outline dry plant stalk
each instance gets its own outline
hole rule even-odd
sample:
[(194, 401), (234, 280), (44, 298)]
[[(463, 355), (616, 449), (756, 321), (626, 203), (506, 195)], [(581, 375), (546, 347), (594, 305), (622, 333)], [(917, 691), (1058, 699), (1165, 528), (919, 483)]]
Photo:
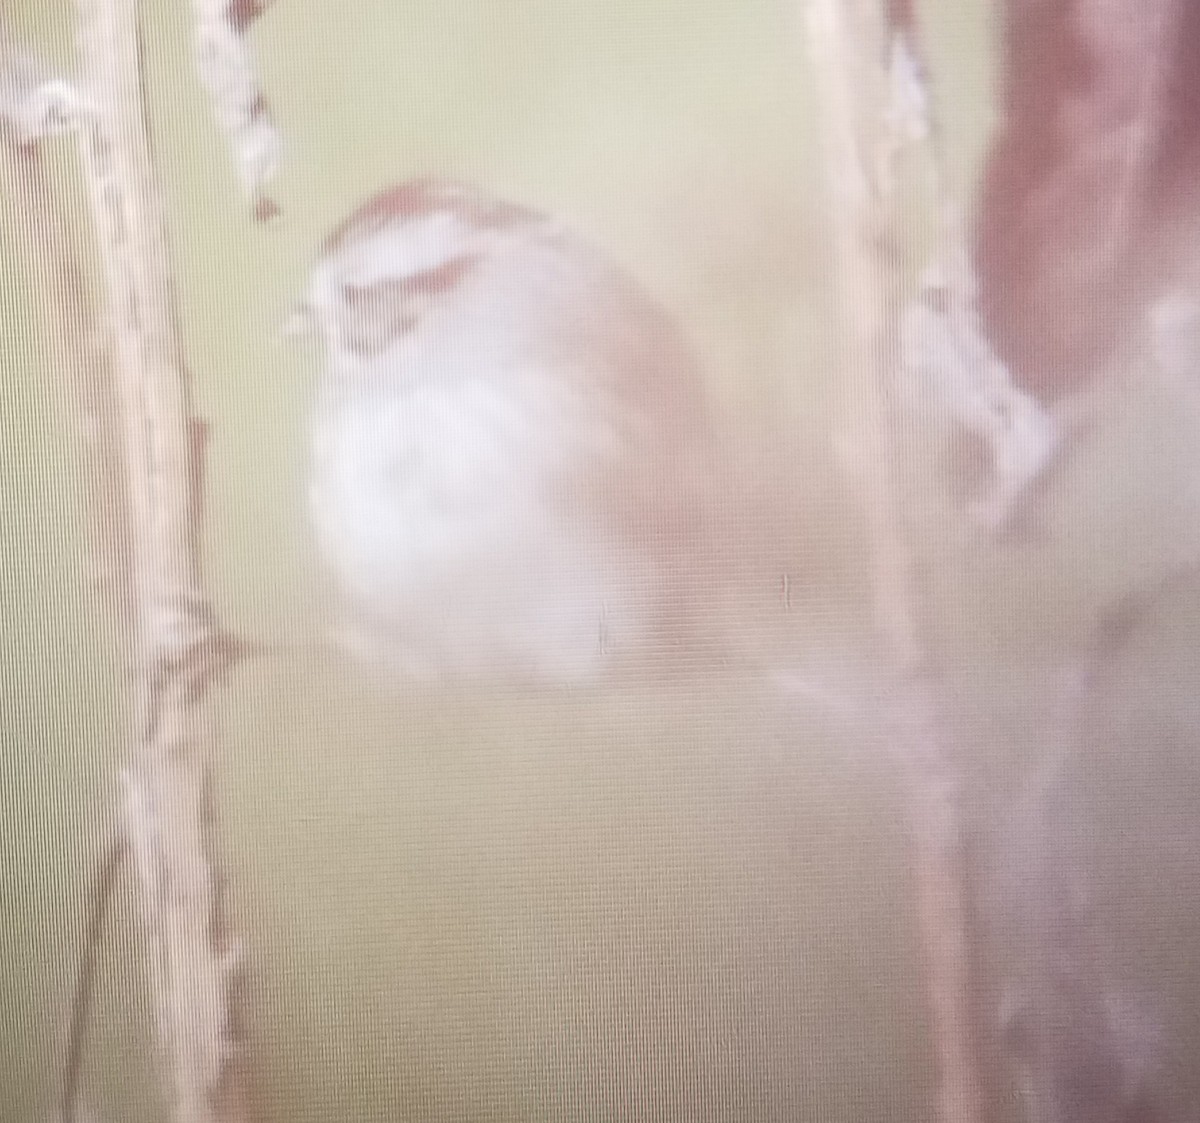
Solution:
[(215, 680), (233, 664), (239, 645), (219, 626), (203, 589), (200, 562), (204, 428), (194, 414), (178, 328), (161, 203), (146, 127), (139, 34), (139, 0), (79, 0), (83, 80), (93, 107), (80, 133), (86, 181), (102, 264), (124, 456), (131, 533), (132, 655), (132, 762), (125, 774), (124, 832), (141, 887), (157, 1024), (174, 1119), (179, 1123), (236, 1123), (249, 1118), (238, 946), (229, 928), (225, 887), (216, 862), (212, 764), (214, 736), (206, 699)]
[[(121, 638), (127, 638), (132, 605), (130, 582), (131, 541), (116, 386), (106, 334), (67, 213), (44, 166), (38, 143), (47, 137), (78, 127), (87, 111), (73, 86), (51, 73), (8, 39), (7, 29), (0, 25), (0, 135), (3, 139), (0, 184), (16, 205), (24, 260), (23, 276), (44, 307), (44, 336), (52, 370), (65, 381), (82, 449), (81, 466), (86, 533), (85, 570), (95, 593), (120, 623)], [(63, 1123), (92, 1118), (80, 1102), (78, 1092), (99, 947), (114, 886), (124, 853), (123, 834), (110, 829), (94, 882), (90, 884), (82, 951), (69, 1020), (63, 1066)]]
[(59, 78), (11, 41), (0, 23), (0, 129), (4, 158), (0, 168), (0, 184), (20, 215), (15, 227), (23, 242), (24, 276), (48, 314), (44, 335), (52, 370), (64, 380), (82, 444), (83, 505), (87, 537), (86, 574), (103, 600), (123, 622), (130, 611), (130, 531), (115, 385), (105, 331), (83, 261), (76, 245), (71, 222), (46, 171), (38, 144), (46, 138), (73, 129), (88, 110), (71, 84)]
[(255, 72), (246, 39), (247, 28), (265, 11), (266, 0), (192, 0), (195, 23), (195, 47), (198, 73), (209, 94), (215, 116), (229, 142), (244, 194), (250, 201), (257, 218), (269, 218), (277, 212), (277, 205), (266, 193), (266, 186), (276, 173), (280, 158), (281, 140)]
[(985, 1101), (976, 1067), (960, 801), (961, 769), (940, 727), (937, 674), (922, 632), (921, 566), (911, 541), (904, 511), (898, 443), (894, 438), (889, 404), (902, 364), (902, 314), (918, 290), (906, 277), (900, 251), (906, 242), (895, 183), (897, 157), (913, 139), (901, 102), (905, 92), (897, 85), (895, 28), (888, 23), (882, 0), (807, 0), (807, 29), (823, 130), (844, 328), (843, 369), (851, 420), (845, 446), (860, 487), (872, 537), (877, 628), (891, 655), (897, 685), (888, 717), (891, 742), (906, 780), (916, 867), (918, 912), (928, 975), (933, 1036), (940, 1081), (938, 1109), (942, 1123), (982, 1123)]

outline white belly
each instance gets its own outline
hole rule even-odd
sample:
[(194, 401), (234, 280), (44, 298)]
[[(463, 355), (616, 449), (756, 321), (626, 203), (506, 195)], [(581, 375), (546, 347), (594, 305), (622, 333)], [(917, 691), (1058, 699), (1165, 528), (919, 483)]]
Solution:
[[(636, 548), (613, 541), (589, 509), (569, 510), (549, 493), (581, 450), (548, 401), (515, 403), (480, 380), (411, 387), (399, 398), (359, 394), (351, 404), (324, 402), (315, 431), (311, 510), (319, 548), (351, 612), (356, 646), (407, 673), (583, 678), (598, 670), (611, 650), (636, 640), (648, 626), (654, 574), (639, 571)], [(609, 435), (599, 431), (584, 435), (593, 452)]]

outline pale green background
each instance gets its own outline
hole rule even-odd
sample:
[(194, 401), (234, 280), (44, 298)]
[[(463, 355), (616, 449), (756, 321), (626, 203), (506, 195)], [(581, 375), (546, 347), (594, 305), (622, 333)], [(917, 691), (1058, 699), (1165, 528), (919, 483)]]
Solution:
[[(797, 0), (280, 0), (253, 32), (256, 57), (286, 143), (278, 223), (254, 226), (192, 71), (183, 2), (149, 4), (148, 67), (185, 331), (201, 411), (212, 421), (206, 564), (221, 616), (278, 651), (240, 670), (216, 703), (222, 725), (221, 804), (233, 898), (249, 956), (254, 1064), (270, 1119), (373, 1120), (888, 1121), (927, 1119), (932, 1078), (908, 888), (901, 806), (877, 749), (841, 722), (797, 710), (784, 721), (742, 687), (665, 697), (489, 698), (401, 688), (304, 652), (319, 625), (301, 508), (305, 413), (317, 356), (273, 341), (322, 233), (369, 191), (426, 170), (461, 175), (570, 216), (666, 300), (696, 340), (717, 394), (743, 416), (797, 433), (806, 451), (797, 496), (839, 501), (827, 439), (838, 385), (829, 330), (831, 258)], [(0, 608), (4, 639), (0, 667), (0, 1118), (45, 1120), (93, 840), (113, 806), (123, 750), (112, 639), (83, 585), (72, 421), (39, 339), (41, 320), (26, 298), (8, 209), (0, 221)], [(1111, 426), (1068, 476), (1069, 510), (1054, 509), (1055, 542), (981, 558), (942, 542), (937, 556), (947, 634), (990, 672), (979, 705), (1008, 706), (1006, 659), (1080, 633), (1093, 606), (1170, 543), (1182, 551), (1195, 537), (1197, 495), (1185, 470), (1193, 438), (1152, 400)], [(106, 962), (90, 1088), (106, 1119), (150, 1119), (141, 977), (127, 893)], [(949, 3), (932, 24), (955, 189), (968, 192), (989, 122), (989, 29), (980, 5)], [(70, 59), (69, 8), (23, 0), (12, 17), (51, 57)], [(862, 566), (830, 564), (827, 631), (861, 623)], [(855, 516), (813, 518), (818, 544), (837, 559), (855, 558)], [(55, 141), (55, 164), (68, 184), (75, 170), (69, 141)]]

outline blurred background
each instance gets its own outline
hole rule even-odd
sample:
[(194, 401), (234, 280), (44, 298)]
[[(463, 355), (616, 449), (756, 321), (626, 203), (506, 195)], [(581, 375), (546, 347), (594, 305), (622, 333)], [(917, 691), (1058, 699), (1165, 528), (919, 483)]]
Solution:
[[(211, 421), (206, 569), (222, 617), (273, 651), (241, 668), (215, 701), (221, 731), (220, 806), (235, 912), (249, 955), (254, 1066), (270, 1119), (795, 1121), (862, 1122), (927, 1119), (933, 1084), (898, 787), (870, 725), (871, 695), (848, 683), (865, 716), (800, 701), (784, 707), (744, 681), (689, 690), (482, 694), (384, 682), (311, 647), (323, 623), (302, 505), (306, 415), (319, 356), (276, 339), (321, 238), (349, 209), (386, 183), (429, 172), (457, 175), (565, 216), (630, 268), (681, 320), (705, 362), (715, 395), (746, 422), (795, 442), (796, 508), (813, 546), (811, 646), (857, 664), (866, 616), (865, 557), (852, 493), (839, 478), (830, 436), (839, 407), (827, 210), (798, 4), (777, 0), (280, 0), (252, 31), (260, 73), (286, 144), (275, 223), (253, 224), (193, 69), (185, 5), (146, 5), (150, 98), (189, 358), (200, 410)], [(11, 1120), (45, 1119), (57, 1090), (59, 1048), (95, 843), (115, 811), (124, 719), (115, 635), (85, 584), (74, 421), (25, 283), (12, 205), (0, 199), (0, 706), (0, 1115)], [(962, 728), (1003, 788), (1019, 762), (1042, 752), (1034, 687), (1112, 595), (1198, 546), (1193, 421), (1152, 390), (1110, 407), (1050, 501), (1045, 537), (992, 550), (936, 522), (926, 527), (937, 639), (955, 670)], [(107, 942), (87, 1094), (104, 1119), (158, 1119), (133, 899), (126, 886)], [(931, 12), (930, 44), (954, 192), (969, 200), (991, 122), (992, 34), (987, 5), (971, 0)], [(25, 41), (70, 70), (73, 8), (62, 0), (12, 0), (8, 17)], [(1176, 712), (1189, 638), (1173, 663), (1141, 674), (1151, 726)], [(61, 139), (48, 156), (63, 190), (83, 204), (71, 143)]]

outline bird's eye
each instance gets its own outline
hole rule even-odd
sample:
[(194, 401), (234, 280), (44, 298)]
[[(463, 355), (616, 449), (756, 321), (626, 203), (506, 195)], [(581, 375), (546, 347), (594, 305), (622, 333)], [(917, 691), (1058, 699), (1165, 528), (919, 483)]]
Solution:
[(369, 285), (359, 285), (347, 284), (342, 291), (344, 306), (351, 313), (361, 315), (377, 315), (385, 311), (389, 305), (403, 297), (403, 282), (387, 281)]
[(448, 260), (437, 266), (402, 276), (363, 285), (347, 284), (342, 287), (344, 345), (364, 357), (375, 356), (408, 332), (425, 313), (433, 298), (440, 298), (460, 285), (479, 259), (473, 254)]
[(370, 357), (380, 353), (411, 328), (414, 314), (411, 305), (411, 292), (405, 279), (394, 279), (367, 285), (346, 284), (342, 289), (342, 301), (345, 314), (342, 318), (343, 342), (346, 347), (364, 357)]

